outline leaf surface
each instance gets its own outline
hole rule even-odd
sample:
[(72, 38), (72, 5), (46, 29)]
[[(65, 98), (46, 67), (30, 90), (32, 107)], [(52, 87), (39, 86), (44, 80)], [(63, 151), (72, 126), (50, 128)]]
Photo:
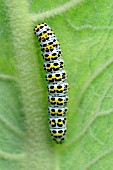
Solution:
[[(112, 13), (113, 6), (111, 0), (105, 1), (94, 1), (89, 0), (85, 1), (74, 0), (70, 1), (29, 1), (21, 0), (18, 2), (10, 0), (2, 1), (1, 16), (0, 16), (2, 27), (0, 34), (1, 35), (0, 46), (1, 53), (0, 62), (0, 121), (0, 169), (5, 170), (10, 170), (14, 169), (19, 170), (51, 170), (96, 170), (112, 170), (113, 163), (112, 159), (113, 155), (113, 103), (112, 105), (113, 97), (113, 52), (112, 44), (113, 34), (113, 28)], [(70, 87), (69, 92), (69, 98), (68, 128), (66, 141), (61, 145), (54, 144), (49, 133), (47, 107), (47, 93), (45, 77), (45, 73), (43, 70), (43, 60), (41, 56), (41, 51), (33, 30), (36, 24), (42, 22), (47, 22), (49, 26), (53, 29), (60, 42), (63, 55), (62, 57), (65, 63), (65, 69), (68, 74), (68, 82)]]

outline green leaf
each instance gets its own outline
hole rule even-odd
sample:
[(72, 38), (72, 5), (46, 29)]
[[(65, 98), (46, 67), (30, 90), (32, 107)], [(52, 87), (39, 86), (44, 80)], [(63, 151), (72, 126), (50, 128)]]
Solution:
[(22, 149), (24, 133), (25, 129), (24, 124), (24, 115), (20, 109), (21, 108), (21, 104), (17, 95), (19, 96), (20, 94), (15, 85), (15, 83), (7, 80), (5, 81), (1, 80), (0, 83), (0, 168), (4, 170), (11, 169), (19, 169), (20, 163), (22, 160), (24, 156), (23, 149)]
[[(113, 50), (112, 45), (113, 33), (112, 18), (112, 4), (111, 0), (82, 1), (78, 0), (65, 1), (29, 1), (23, 0), (17, 1), (11, 0), (1, 1), (1, 16), (0, 14), (1, 27), (0, 52), (1, 50), (0, 65), (0, 138), (0, 169), (5, 170), (52, 170), (50, 169), (59, 170), (104, 170), (112, 170), (113, 145), (113, 106), (112, 102), (113, 96)], [(47, 107), (47, 84), (44, 77), (45, 73), (43, 70), (43, 60), (41, 56), (41, 51), (36, 37), (33, 32), (34, 26), (41, 22), (47, 22), (49, 26), (53, 29), (60, 42), (63, 55), (63, 59), (65, 63), (65, 69), (68, 74), (68, 82), (70, 87), (69, 92), (69, 98), (70, 100), (68, 105), (69, 111), (68, 115), (67, 140), (61, 145), (55, 144), (49, 133)]]

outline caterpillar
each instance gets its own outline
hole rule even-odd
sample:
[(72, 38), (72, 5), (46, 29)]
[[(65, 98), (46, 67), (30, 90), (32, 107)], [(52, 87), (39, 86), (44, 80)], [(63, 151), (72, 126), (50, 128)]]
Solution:
[(43, 24), (39, 24), (35, 27), (34, 32), (36, 35), (40, 44), (41, 49), (42, 53), (42, 56), (44, 60), (44, 69), (46, 72), (46, 77), (45, 75), (46, 80), (48, 83), (47, 90), (48, 88), (48, 106), (49, 122), (50, 132), (52, 136), (53, 140), (57, 141), (56, 142), (56, 143), (61, 144), (64, 140), (66, 136), (66, 132), (67, 130), (66, 126), (67, 124), (67, 120), (66, 115), (68, 110), (67, 106), (68, 98), (68, 92), (69, 86), (67, 82), (66, 83), (67, 75), (67, 74), (65, 70), (64, 69), (64, 62), (61, 58), (62, 54), (60, 47), (60, 45), (58, 39), (57, 39), (55, 34), (51, 28), (45, 23), (41, 23)]

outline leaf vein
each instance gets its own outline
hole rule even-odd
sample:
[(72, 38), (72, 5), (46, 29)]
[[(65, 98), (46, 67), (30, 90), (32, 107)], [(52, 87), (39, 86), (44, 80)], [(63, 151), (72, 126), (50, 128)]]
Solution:
[(14, 126), (12, 125), (6, 120), (2, 117), (0, 117), (0, 122), (4, 124), (8, 129), (18, 136), (22, 137), (24, 135), (23, 132), (18, 129)]
[(45, 12), (36, 14), (32, 14), (31, 19), (32, 21), (36, 22), (38, 20), (44, 20), (46, 18), (53, 17), (54, 16), (65, 12), (71, 8), (72, 8), (76, 5), (82, 1), (84, 0), (71, 0), (71, 1), (66, 3), (63, 5), (58, 7), (51, 10), (49, 10)]

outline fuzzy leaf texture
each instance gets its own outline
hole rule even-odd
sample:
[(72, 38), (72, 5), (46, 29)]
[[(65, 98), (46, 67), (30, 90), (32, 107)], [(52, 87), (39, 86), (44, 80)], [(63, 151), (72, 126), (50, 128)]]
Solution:
[[(70, 0), (45, 1), (37, 0), (32, 1), (22, 0), (17, 1), (11, 0), (1, 1), (0, 20), (1, 26), (0, 37), (0, 124), (0, 170), (113, 170), (113, 93), (113, 22), (112, 18), (113, 12), (113, 2), (110, 0)], [(43, 69), (43, 61), (39, 44), (33, 30), (36, 25), (45, 21), (54, 31), (61, 45), (62, 57), (65, 63), (65, 69), (68, 74), (68, 82), (70, 87), (69, 92), (69, 103), (68, 105), (69, 111), (67, 115), (68, 121), (67, 138), (62, 145), (55, 144), (50, 135), (48, 126), (47, 99), (47, 84), (45, 80), (45, 73)]]

